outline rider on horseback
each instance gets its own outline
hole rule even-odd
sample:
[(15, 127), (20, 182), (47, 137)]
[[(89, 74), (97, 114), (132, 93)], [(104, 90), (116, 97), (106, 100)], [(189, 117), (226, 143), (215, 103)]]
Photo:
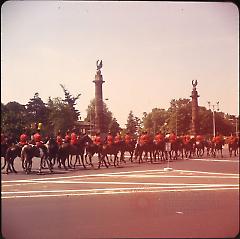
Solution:
[(114, 142), (115, 144), (119, 144), (122, 140), (121, 134), (118, 132), (116, 136), (114, 138)]
[(97, 132), (94, 138), (93, 143), (98, 146), (102, 145), (101, 144), (101, 139), (100, 132)]
[(61, 134), (61, 132), (59, 129), (57, 136), (56, 141), (59, 146), (62, 145), (63, 141)]
[(176, 134), (172, 131), (172, 132), (169, 137), (170, 144), (171, 143), (175, 143), (177, 139), (177, 138)]
[(113, 137), (111, 133), (112, 132), (109, 132), (106, 139), (108, 147), (109, 145), (110, 147), (113, 143)]
[(20, 136), (19, 145), (21, 146), (23, 146), (29, 143), (27, 141), (28, 137), (25, 133), (24, 133), (23, 132)]
[(67, 143), (70, 143), (71, 139), (70, 130), (68, 129), (65, 136), (65, 140), (63, 140)]
[(157, 134), (156, 134), (154, 139), (156, 143), (156, 144), (160, 144), (164, 139), (164, 136), (160, 133), (162, 132), (157, 132)]
[(131, 143), (133, 139), (129, 132), (127, 132), (124, 138), (125, 143), (127, 144)]
[(70, 144), (73, 145), (77, 145), (77, 133), (76, 135), (75, 131), (71, 133), (71, 137)]

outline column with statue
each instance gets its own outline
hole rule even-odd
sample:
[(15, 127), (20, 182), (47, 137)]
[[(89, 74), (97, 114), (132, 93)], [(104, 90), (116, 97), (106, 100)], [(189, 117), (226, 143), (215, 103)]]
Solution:
[(96, 63), (97, 69), (96, 70), (95, 80), (93, 81), (95, 84), (95, 130), (101, 133), (102, 133), (104, 124), (103, 119), (103, 101), (102, 84), (106, 81), (103, 81), (103, 78), (101, 72), (102, 65), (102, 61), (101, 59), (100, 63), (98, 59)]
[(198, 109), (198, 97), (199, 97), (198, 93), (196, 89), (197, 84), (197, 80), (192, 80), (192, 82), (193, 88), (192, 93), (190, 97), (192, 98), (192, 121), (191, 130), (191, 134), (195, 136), (198, 134), (199, 134), (199, 126)]

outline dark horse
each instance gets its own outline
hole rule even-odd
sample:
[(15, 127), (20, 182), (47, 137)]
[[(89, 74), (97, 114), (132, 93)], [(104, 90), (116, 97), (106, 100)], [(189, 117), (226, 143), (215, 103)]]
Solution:
[(161, 161), (165, 160), (165, 139), (161, 140), (163, 141), (158, 142), (154, 142), (155, 147), (154, 148), (154, 157), (155, 161), (157, 158), (158, 160), (160, 159)]
[(180, 152), (182, 160), (183, 158), (183, 148), (184, 146), (182, 141), (181, 138), (177, 138), (175, 141), (171, 142), (171, 151), (169, 153), (170, 159), (174, 159), (177, 160)]
[(125, 141), (121, 141), (120, 152), (121, 150), (121, 156), (120, 156), (122, 160), (124, 160), (124, 156), (125, 152), (129, 152), (130, 156), (129, 161), (133, 162), (133, 156), (135, 149), (136, 144), (136, 140), (132, 140), (131, 142), (127, 143)]
[(135, 150), (135, 158), (136, 160), (138, 156), (139, 158), (139, 163), (142, 162), (143, 162), (142, 156), (144, 151), (145, 154), (143, 155), (147, 162), (148, 156), (148, 152), (150, 156), (150, 160), (152, 164), (153, 162), (154, 148), (154, 144), (153, 140), (149, 140), (148, 142), (142, 144), (138, 143)]
[(230, 157), (232, 157), (233, 151), (234, 153), (235, 158), (237, 155), (237, 153), (239, 145), (239, 140), (238, 138), (234, 138), (234, 140), (230, 141), (228, 144), (228, 148)]
[(16, 144), (17, 143), (15, 139), (12, 137), (5, 137), (5, 141), (3, 142), (1, 142), (1, 158), (3, 157), (4, 162), (2, 167), (1, 168), (2, 171), (5, 167), (7, 163), (6, 158), (7, 149), (12, 146)]
[(7, 166), (6, 171), (7, 175), (9, 171), (13, 171), (14, 173), (18, 173), (17, 172), (14, 167), (14, 161), (16, 157), (20, 157), (21, 155), (21, 153), (22, 147), (17, 144), (15, 145), (13, 145), (7, 148), (5, 158)]
[[(100, 146), (100, 159), (98, 168), (100, 168), (101, 164), (103, 162), (108, 169), (108, 166), (105, 160), (106, 157), (108, 161), (108, 154), (109, 155), (113, 155), (114, 157), (114, 165), (115, 167), (119, 165), (118, 158), (118, 154), (121, 150), (121, 143), (123, 142), (118, 142), (120, 143), (114, 143), (110, 145), (105, 143), (104, 144)], [(110, 163), (108, 162), (109, 164), (110, 166)]]
[(55, 138), (54, 137), (50, 137), (46, 144), (45, 144), (47, 148), (47, 155), (48, 159), (50, 162), (52, 166), (54, 166), (56, 161), (58, 157), (58, 155), (59, 145), (57, 143)]
[(222, 149), (223, 151), (224, 142), (222, 139), (220, 142), (216, 142), (212, 144), (212, 149), (213, 157), (215, 158), (220, 151), (221, 157), (222, 158), (223, 158)]
[(78, 140), (76, 145), (74, 145), (70, 144), (69, 153), (69, 154), (71, 158), (71, 163), (72, 161), (72, 156), (76, 155), (75, 160), (75, 162), (73, 163), (73, 167), (74, 169), (78, 161), (80, 165), (80, 159), (81, 157), (81, 162), (83, 167), (86, 168), (85, 164), (84, 163), (84, 157), (85, 149), (87, 145), (88, 144), (92, 142), (92, 139), (86, 134), (79, 139)]

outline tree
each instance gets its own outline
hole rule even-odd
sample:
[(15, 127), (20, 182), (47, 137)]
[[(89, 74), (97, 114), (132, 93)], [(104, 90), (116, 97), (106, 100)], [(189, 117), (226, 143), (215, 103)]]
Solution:
[(18, 104), (20, 103), (13, 101), (15, 102), (10, 102), (5, 105), (1, 103), (1, 120), (2, 132), (3, 132), (9, 135), (13, 136), (18, 139), (20, 135), (23, 131), (27, 124), (26, 117), (26, 110), (24, 105)]
[(126, 126), (126, 132), (127, 130), (130, 134), (135, 135), (137, 134), (139, 129), (140, 129), (140, 119), (136, 117), (133, 115), (133, 111), (131, 110), (129, 113)]
[(68, 104), (64, 103), (62, 99), (59, 97), (53, 99), (49, 98), (48, 102), (49, 116), (49, 121), (48, 128), (49, 132), (50, 132), (56, 135), (59, 130), (61, 130), (61, 132), (65, 132), (69, 129), (71, 129), (74, 127), (75, 119), (72, 110), (69, 106)]
[(61, 84), (60, 85), (63, 90), (65, 95), (65, 99), (63, 101), (67, 103), (70, 109), (72, 110), (75, 122), (76, 120), (77, 122), (80, 117), (80, 113), (79, 111), (75, 109), (76, 102), (79, 98), (82, 95), (80, 94), (79, 94), (76, 96), (71, 95), (69, 91)]
[(26, 106), (27, 118), (29, 124), (37, 123), (41, 122), (44, 125), (46, 125), (48, 121), (48, 110), (45, 103), (43, 102), (38, 93), (35, 93), (33, 98), (30, 99)]
[(143, 122), (144, 128), (154, 134), (158, 131), (163, 131), (163, 127), (168, 117), (168, 115), (165, 109), (163, 109), (155, 108), (151, 110), (153, 111), (148, 114), (147, 113), (143, 115)]
[(119, 132), (120, 132), (121, 129), (120, 126), (117, 121), (116, 118), (113, 118), (109, 126), (109, 130), (112, 134), (114, 136)]
[(167, 120), (168, 128), (170, 131), (174, 131), (177, 135), (185, 134), (189, 133), (191, 129), (191, 125), (192, 109), (191, 103), (190, 99), (184, 99), (180, 98), (179, 100), (174, 100), (176, 99), (171, 100), (169, 109), (167, 110), (168, 112), (168, 118)]

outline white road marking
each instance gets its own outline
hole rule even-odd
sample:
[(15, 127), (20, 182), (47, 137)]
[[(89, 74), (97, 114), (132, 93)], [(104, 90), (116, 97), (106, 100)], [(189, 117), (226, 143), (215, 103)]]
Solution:
[[(175, 170), (171, 172), (167, 172), (157, 169), (159, 170), (146, 170), (134, 171), (120, 172), (96, 174), (72, 176), (48, 178), (39, 178), (24, 180), (20, 180), (2, 181), (2, 187), (19, 186), (33, 184), (87, 184), (110, 185), (138, 185), (139, 187), (94, 188), (92, 189), (74, 189), (52, 190), (26, 191), (20, 191), (2, 192), (2, 199), (17, 198), (24, 198), (68, 196), (81, 196), (105, 194), (137, 193), (142, 192), (161, 192), (192, 191), (201, 191), (206, 190), (210, 191), (223, 190), (239, 190), (239, 183), (233, 184), (218, 184), (180, 183), (167, 183), (145, 182), (130, 182), (108, 181), (81, 181), (84, 180), (88, 180), (92, 178), (99, 178), (100, 180), (107, 177), (115, 178), (120, 180), (123, 178), (127, 179), (138, 178), (185, 178), (189, 179), (194, 178), (207, 178), (209, 179), (214, 178), (237, 179), (239, 178), (239, 174), (220, 173), (184, 170)], [(172, 174), (177, 173), (177, 176)]]
[[(116, 177), (126, 175), (124, 174), (141, 173), (145, 173), (152, 172), (156, 173), (158, 172), (162, 173), (169, 174), (169, 173), (162, 170), (142, 170), (140, 171), (136, 171), (118, 172), (111, 173), (95, 174), (85, 175), (69, 176), (61, 177), (43, 178), (24, 179), (22, 180), (10, 180), (2, 181), (2, 183), (10, 183), (17, 182), (15, 183), (22, 182), (43, 181), (49, 180), (62, 179), (79, 178), (98, 177), (108, 177), (116, 175)], [(227, 174), (223, 173), (207, 172), (197, 171), (179, 170), (174, 170), (170, 173), (175, 172), (192, 172), (197, 173), (214, 174), (223, 175), (236, 176), (236, 177), (240, 174)], [(162, 177), (166, 177), (170, 175), (165, 175)], [(178, 177), (177, 175), (173, 177)], [(135, 176), (137, 175), (132, 175)], [(190, 176), (185, 176), (188, 177)]]
[(142, 189), (131, 191), (133, 190), (117, 191), (111, 191), (105, 190), (105, 192), (99, 192), (79, 193), (73, 193), (53, 194), (49, 194), (29, 195), (25, 195), (5, 196), (0, 197), (3, 199), (24, 198), (48, 197), (73, 196), (85, 196), (96, 195), (100, 195), (104, 194), (105, 195), (116, 194), (120, 194), (139, 193), (148, 193), (153, 192), (151, 193), (162, 192), (175, 192), (194, 191), (210, 191), (229, 190), (239, 190), (239, 188), (233, 187), (224, 187), (220, 188), (188, 188), (190, 189), (183, 188), (171, 189), (167, 188), (159, 190), (142, 190)]

